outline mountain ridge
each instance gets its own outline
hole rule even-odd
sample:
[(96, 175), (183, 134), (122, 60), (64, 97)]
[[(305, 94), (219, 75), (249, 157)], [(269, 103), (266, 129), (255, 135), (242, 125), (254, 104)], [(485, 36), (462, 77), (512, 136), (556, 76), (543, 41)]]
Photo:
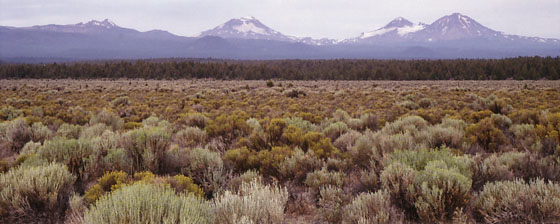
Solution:
[(493, 58), (524, 56), (560, 56), (560, 43), (559, 39), (532, 37), (506, 34), (484, 26), (468, 16), (456, 12), (442, 17), (430, 24), (422, 23), (414, 23), (402, 17), (397, 17), (382, 27), (375, 30), (363, 33), (359, 36), (342, 40), (323, 38), (297, 37), (284, 34), (267, 26), (254, 17), (244, 17), (231, 19), (211, 29), (203, 31), (196, 37), (188, 37), (176, 35), (164, 30), (151, 30), (143, 32), (119, 26), (108, 19), (91, 21), (65, 25), (50, 24), (25, 27), (14, 27), (0, 26), (0, 58), (50, 57), (55, 58), (119, 58), (174, 57), (204, 57), (242, 59), (288, 59), (292, 58), (313, 59), (336, 58)]

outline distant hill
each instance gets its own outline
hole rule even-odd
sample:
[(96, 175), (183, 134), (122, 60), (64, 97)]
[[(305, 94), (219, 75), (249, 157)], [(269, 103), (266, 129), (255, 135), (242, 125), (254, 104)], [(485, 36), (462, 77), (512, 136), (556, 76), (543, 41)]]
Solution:
[(363, 33), (357, 37), (344, 40), (324, 39), (315, 39), (308, 37), (298, 37), (286, 35), (267, 26), (254, 17), (246, 17), (230, 20), (209, 30), (203, 31), (198, 37), (183, 37), (161, 30), (142, 32), (132, 29), (121, 27), (107, 19), (102, 21), (93, 20), (86, 23), (63, 25), (54, 24), (26, 27), (14, 27), (0, 26), (0, 58), (4, 61), (20, 61), (27, 62), (107, 59), (127, 59), (173, 57), (243, 59), (322, 59), (345, 58), (412, 59), (475, 58), (497, 58), (523, 56), (560, 56), (560, 40), (535, 37), (528, 37), (506, 34), (484, 26), (468, 16), (457, 13), (443, 17), (430, 24), (422, 23), (413, 23), (400, 16), (379, 29)]

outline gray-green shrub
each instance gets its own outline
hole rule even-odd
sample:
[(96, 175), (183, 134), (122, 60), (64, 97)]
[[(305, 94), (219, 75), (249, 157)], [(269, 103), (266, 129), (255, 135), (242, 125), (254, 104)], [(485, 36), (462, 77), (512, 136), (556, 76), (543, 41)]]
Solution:
[(106, 110), (104, 110), (93, 116), (92, 117), (89, 122), (90, 125), (94, 125), (97, 124), (102, 123), (112, 128), (113, 131), (118, 130), (122, 128), (124, 124), (124, 120), (114, 113)]
[(216, 219), (215, 222), (220, 223), (232, 224), (246, 221), (242, 223), (255, 223), (270, 224), (283, 223), (284, 219), (284, 210), (289, 196), (286, 188), (280, 188), (276, 186), (270, 186), (262, 184), (256, 179), (249, 183), (243, 183), (241, 187), (237, 193), (226, 191), (215, 198), (213, 206)]
[(207, 137), (207, 135), (205, 131), (197, 127), (187, 127), (182, 130), (176, 133), (174, 138), (177, 143), (182, 147), (189, 147), (202, 146), (206, 143)]
[(362, 136), (359, 132), (351, 130), (351, 131), (345, 133), (338, 137), (333, 143), (334, 146), (341, 150), (341, 152), (346, 152), (350, 150), (357, 140), (358, 139)]
[(190, 113), (183, 118), (183, 122), (184, 122), (186, 126), (197, 127), (203, 129), (208, 124), (210, 119), (200, 113)]
[(426, 149), (412, 151), (396, 151), (390, 156), (389, 165), (381, 174), (381, 181), (384, 187), (391, 194), (393, 201), (408, 213), (409, 217), (418, 217), (421, 221), (432, 222), (450, 220), (455, 212), (468, 204), (470, 197), (470, 191), (472, 183), (472, 174), (470, 168), (473, 161), (466, 156), (456, 156), (452, 155), (449, 149), (432, 150)]
[(328, 185), (330, 185), (338, 187), (343, 187), (344, 175), (342, 172), (327, 171), (327, 169), (323, 168), (324, 169), (313, 171), (315, 172), (308, 173), (306, 179), (304, 183), (310, 188), (316, 192), (318, 193), (321, 187), (325, 187)]
[(213, 219), (212, 210), (210, 204), (191, 194), (182, 193), (177, 195), (174, 189), (168, 187), (142, 183), (138, 183), (117, 190), (105, 195), (86, 211), (84, 217), (84, 223), (106, 223), (110, 224), (131, 223), (190, 223), (194, 224), (203, 223), (213, 223)]
[(363, 193), (359, 195), (349, 204), (344, 207), (344, 215), (342, 223), (349, 224), (357, 224), (380, 223), (401, 223), (403, 218), (398, 212), (396, 208), (391, 204), (390, 195), (387, 191), (380, 191), (375, 192)]
[(425, 128), (429, 125), (427, 121), (425, 121), (422, 117), (416, 116), (406, 116), (408, 117), (401, 118), (392, 123), (387, 124), (386, 126), (381, 129), (381, 132), (388, 135), (391, 135), (408, 132), (412, 134), (417, 133), (421, 130)]
[(99, 123), (93, 125), (85, 126), (81, 129), (79, 138), (82, 139), (90, 139), (101, 136), (101, 134), (107, 130), (111, 130), (111, 127), (110, 127), (103, 123)]
[(52, 164), (34, 167), (20, 167), (12, 169), (5, 173), (0, 175), (0, 219), (6, 222), (14, 221), (19, 222), (51, 222), (55, 220), (60, 220), (64, 215), (65, 210), (68, 204), (68, 199), (72, 191), (74, 182), (77, 179), (67, 170), (66, 166), (60, 164), (52, 163)]
[(320, 198), (318, 204), (319, 208), (317, 214), (319, 219), (327, 223), (341, 223), (343, 216), (344, 206), (347, 200), (347, 196), (340, 187), (337, 187), (329, 185), (320, 189)]
[(24, 118), (19, 118), (8, 122), (4, 130), (4, 133), (0, 133), (2, 135), (4, 140), (11, 152), (15, 152), (15, 153), (19, 152), (26, 143), (32, 140), (32, 133), (30, 128), (26, 122)]
[(312, 149), (305, 153), (298, 147), (296, 147), (292, 156), (286, 158), (280, 163), (279, 168), (279, 173), (283, 179), (292, 179), (298, 182), (302, 182), (306, 179), (307, 174), (314, 171), (322, 166), (322, 161), (313, 155)]
[(299, 117), (292, 117), (288, 118), (285, 118), (286, 124), (288, 126), (292, 125), (300, 129), (304, 133), (306, 133), (310, 131), (315, 131), (317, 130), (317, 126), (310, 122)]
[(145, 127), (132, 130), (124, 134), (121, 140), (121, 147), (125, 149), (132, 162), (135, 171), (143, 171), (148, 170), (154, 173), (157, 173), (163, 168), (164, 154), (170, 144), (171, 135), (169, 130), (163, 127), (157, 126), (155, 127)]
[(58, 136), (71, 139), (72, 138), (78, 138), (80, 135), (80, 131), (81, 133), (82, 126), (65, 123), (64, 122), (58, 129), (55, 135)]
[(483, 189), (479, 194), (475, 204), (476, 211), (483, 221), (490, 223), (535, 223), (554, 222), (560, 218), (560, 185), (552, 182), (546, 182), (541, 179), (536, 179), (528, 183), (521, 180), (495, 182), (486, 184)]
[(335, 122), (337, 123), (332, 123), (323, 129), (323, 134), (327, 137), (331, 138), (332, 139), (336, 139), (340, 136), (346, 133), (349, 129), (347, 125), (345, 123), (341, 122)]
[(83, 181), (92, 178), (97, 178), (95, 177), (104, 171), (99, 169), (101, 165), (99, 162), (100, 152), (94, 148), (90, 141), (86, 140), (67, 139), (58, 137), (44, 143), (42, 147), (39, 149), (37, 154), (42, 158), (50, 162), (57, 162), (66, 165), (71, 173), (77, 176), (79, 180)]
[(519, 163), (526, 158), (526, 153), (520, 152), (508, 152), (500, 155), (492, 154), (482, 160), (476, 156), (476, 161), (472, 163), (473, 181), (473, 189), (477, 190), (479, 189), (488, 182), (500, 181), (507, 180), (512, 180), (514, 177), (514, 173), (512, 169), (515, 165)]
[(35, 122), (37, 123), (33, 123), (31, 127), (31, 137), (32, 141), (37, 142), (43, 142), (48, 139), (50, 139), (53, 135), (52, 131), (47, 127), (41, 123), (39, 122)]
[(210, 193), (216, 193), (221, 191), (221, 188), (225, 181), (224, 173), (224, 166), (223, 161), (219, 154), (220, 153), (210, 151), (206, 148), (197, 148), (190, 150), (186, 150), (185, 166), (181, 167), (181, 172), (187, 176), (191, 177), (197, 182), (201, 184), (205, 192)]

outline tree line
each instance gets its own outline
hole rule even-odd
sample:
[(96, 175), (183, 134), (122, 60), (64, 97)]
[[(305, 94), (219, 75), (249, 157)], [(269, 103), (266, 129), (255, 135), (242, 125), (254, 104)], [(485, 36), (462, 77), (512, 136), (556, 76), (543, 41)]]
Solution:
[(65, 63), (31, 64), (0, 64), (0, 78), (6, 79), (23, 78), (39, 78), (58, 79), (67, 78), (80, 79), (103, 78), (185, 79), (202, 78), (237, 80), (281, 79), (288, 80), (451, 80), (486, 80), (523, 79), (535, 80), (540, 79), (556, 80), (560, 78), (560, 57), (520, 57), (503, 59), (465, 59), (443, 60), (367, 60), (347, 59), (325, 60), (287, 60), (253, 61), (209, 60), (189, 60), (173, 59), (104, 61)]

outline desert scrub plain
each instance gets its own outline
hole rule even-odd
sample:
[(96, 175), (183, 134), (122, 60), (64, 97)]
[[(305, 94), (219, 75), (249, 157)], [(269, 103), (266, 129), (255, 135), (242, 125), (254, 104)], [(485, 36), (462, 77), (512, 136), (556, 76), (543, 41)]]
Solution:
[(226, 81), (202, 80), (148, 81), (144, 80), (21, 80), (0, 80), (0, 220), (4, 223), (473, 223), (532, 223), (560, 221), (560, 81)]

